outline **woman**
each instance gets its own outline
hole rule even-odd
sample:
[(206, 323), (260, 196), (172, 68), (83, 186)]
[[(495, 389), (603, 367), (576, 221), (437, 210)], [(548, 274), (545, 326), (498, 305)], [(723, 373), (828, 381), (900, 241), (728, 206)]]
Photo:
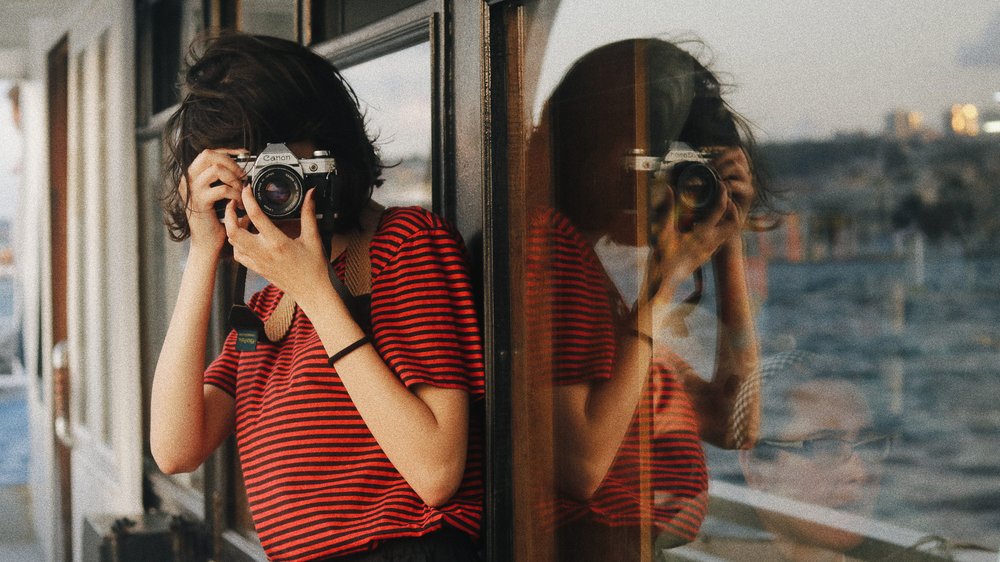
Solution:
[[(171, 154), (168, 164), (172, 188), (164, 202), (174, 238), (191, 240), (177, 302), (152, 381), (151, 442), (153, 456), (165, 473), (187, 472), (199, 466), (234, 429), (251, 511), (262, 546), (271, 560), (380, 560), (419, 552), (419, 560), (474, 560), (483, 507), (481, 425), (469, 405), (483, 394), (482, 349), (463, 244), (456, 230), (442, 219), (419, 208), (378, 209), (369, 202), (381, 170), (377, 152), (366, 133), (355, 95), (333, 66), (303, 46), (276, 38), (227, 34), (209, 41), (186, 69), (182, 105), (171, 117), (164, 135)], [(302, 159), (324, 149), (334, 159), (341, 184), (338, 219), (316, 220), (317, 192), (310, 190), (302, 204), (301, 220), (274, 222), (261, 209), (233, 155), (240, 153), (260, 154), (266, 143), (281, 143)], [(249, 309), (269, 327), (283, 310), (290, 319), (276, 337), (261, 338), (253, 350), (237, 351), (235, 330), (227, 339), (221, 353), (206, 371), (204, 349), (217, 263), (228, 239), (235, 259), (271, 283), (250, 299)], [(345, 275), (345, 250), (351, 241), (365, 240), (362, 252), (371, 261), (370, 335), (355, 321), (330, 278), (330, 264), (338, 277)], [(224, 223), (215, 215), (225, 203)]]
[[(553, 201), (540, 201), (531, 226), (528, 274), (529, 297), (538, 334), (551, 333), (551, 349), (538, 353), (539, 377), (551, 380), (555, 498), (553, 514), (561, 560), (638, 559), (654, 545), (672, 546), (693, 540), (707, 509), (707, 473), (700, 440), (731, 449), (751, 446), (757, 432), (757, 349), (743, 263), (742, 231), (750, 224), (750, 211), (764, 200), (748, 154), (752, 139), (739, 133), (743, 122), (722, 100), (718, 79), (692, 56), (672, 43), (654, 39), (631, 39), (602, 46), (577, 60), (550, 96), (530, 148), (531, 177), (542, 183), (529, 190), (535, 194), (552, 193)], [(684, 313), (698, 297), (685, 298), (689, 279), (696, 275), (695, 290), (700, 293), (700, 270), (711, 265), (714, 274), (718, 324), (715, 374), (706, 381), (663, 345), (665, 330), (684, 331)], [(704, 156), (697, 164), (714, 170), (717, 187), (698, 210), (680, 196), (677, 171), (665, 162), (678, 141)], [(663, 323), (665, 309), (675, 309)]]

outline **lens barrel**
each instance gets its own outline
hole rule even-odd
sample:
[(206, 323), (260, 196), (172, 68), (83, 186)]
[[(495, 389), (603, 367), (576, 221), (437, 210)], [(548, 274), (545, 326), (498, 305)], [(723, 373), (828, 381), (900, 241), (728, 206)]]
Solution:
[(689, 162), (677, 166), (674, 171), (674, 180), (672, 184), (675, 190), (675, 200), (681, 220), (681, 224), (692, 225), (707, 216), (715, 207), (719, 203), (721, 195), (721, 183), (717, 174), (710, 166), (696, 162)]
[(272, 218), (283, 218), (292, 215), (300, 208), (304, 191), (301, 177), (291, 168), (283, 165), (272, 165), (267, 167), (253, 180), (253, 192), (255, 199), (265, 214)]

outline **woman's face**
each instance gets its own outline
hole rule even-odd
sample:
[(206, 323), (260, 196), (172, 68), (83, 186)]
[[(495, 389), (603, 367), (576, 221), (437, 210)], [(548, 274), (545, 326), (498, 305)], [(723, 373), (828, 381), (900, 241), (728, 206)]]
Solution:
[[(885, 438), (874, 435), (870, 410), (861, 392), (853, 384), (837, 381), (815, 381), (798, 386), (789, 396), (791, 402), (791, 417), (774, 438), (763, 440), (756, 449), (742, 458), (748, 481), (752, 487), (807, 504), (863, 516), (870, 516), (874, 511), (882, 470), (882, 462), (888, 442)], [(863, 537), (855, 533), (832, 529), (828, 526), (791, 518), (761, 514), (770, 529), (797, 542), (811, 544), (835, 550), (846, 550), (860, 543)]]

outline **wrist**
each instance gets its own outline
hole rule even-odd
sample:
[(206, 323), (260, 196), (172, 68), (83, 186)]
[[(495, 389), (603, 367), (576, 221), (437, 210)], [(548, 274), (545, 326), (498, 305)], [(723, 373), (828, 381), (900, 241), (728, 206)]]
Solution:
[(221, 244), (216, 247), (205, 244), (197, 244), (192, 242), (189, 249), (186, 261), (189, 264), (204, 264), (214, 266), (217, 262), (221, 253)]
[(743, 247), (742, 238), (738, 236), (729, 240), (722, 244), (713, 256), (713, 260), (717, 263), (726, 262), (731, 262), (734, 260), (742, 260), (743, 256)]
[(307, 316), (311, 318), (322, 316), (340, 315), (342, 312), (345, 316), (349, 316), (346, 307), (331, 284), (327, 282), (312, 286), (307, 290), (296, 291), (290, 290), (288, 292)]

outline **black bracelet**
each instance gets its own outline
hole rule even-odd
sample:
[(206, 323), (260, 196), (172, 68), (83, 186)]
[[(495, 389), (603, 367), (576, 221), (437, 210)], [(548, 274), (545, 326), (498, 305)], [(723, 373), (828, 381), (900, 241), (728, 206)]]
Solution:
[(338, 352), (329, 357), (329, 363), (332, 368), (335, 363), (357, 349), (367, 344), (371, 341), (368, 335), (365, 335), (358, 340), (347, 346)]

